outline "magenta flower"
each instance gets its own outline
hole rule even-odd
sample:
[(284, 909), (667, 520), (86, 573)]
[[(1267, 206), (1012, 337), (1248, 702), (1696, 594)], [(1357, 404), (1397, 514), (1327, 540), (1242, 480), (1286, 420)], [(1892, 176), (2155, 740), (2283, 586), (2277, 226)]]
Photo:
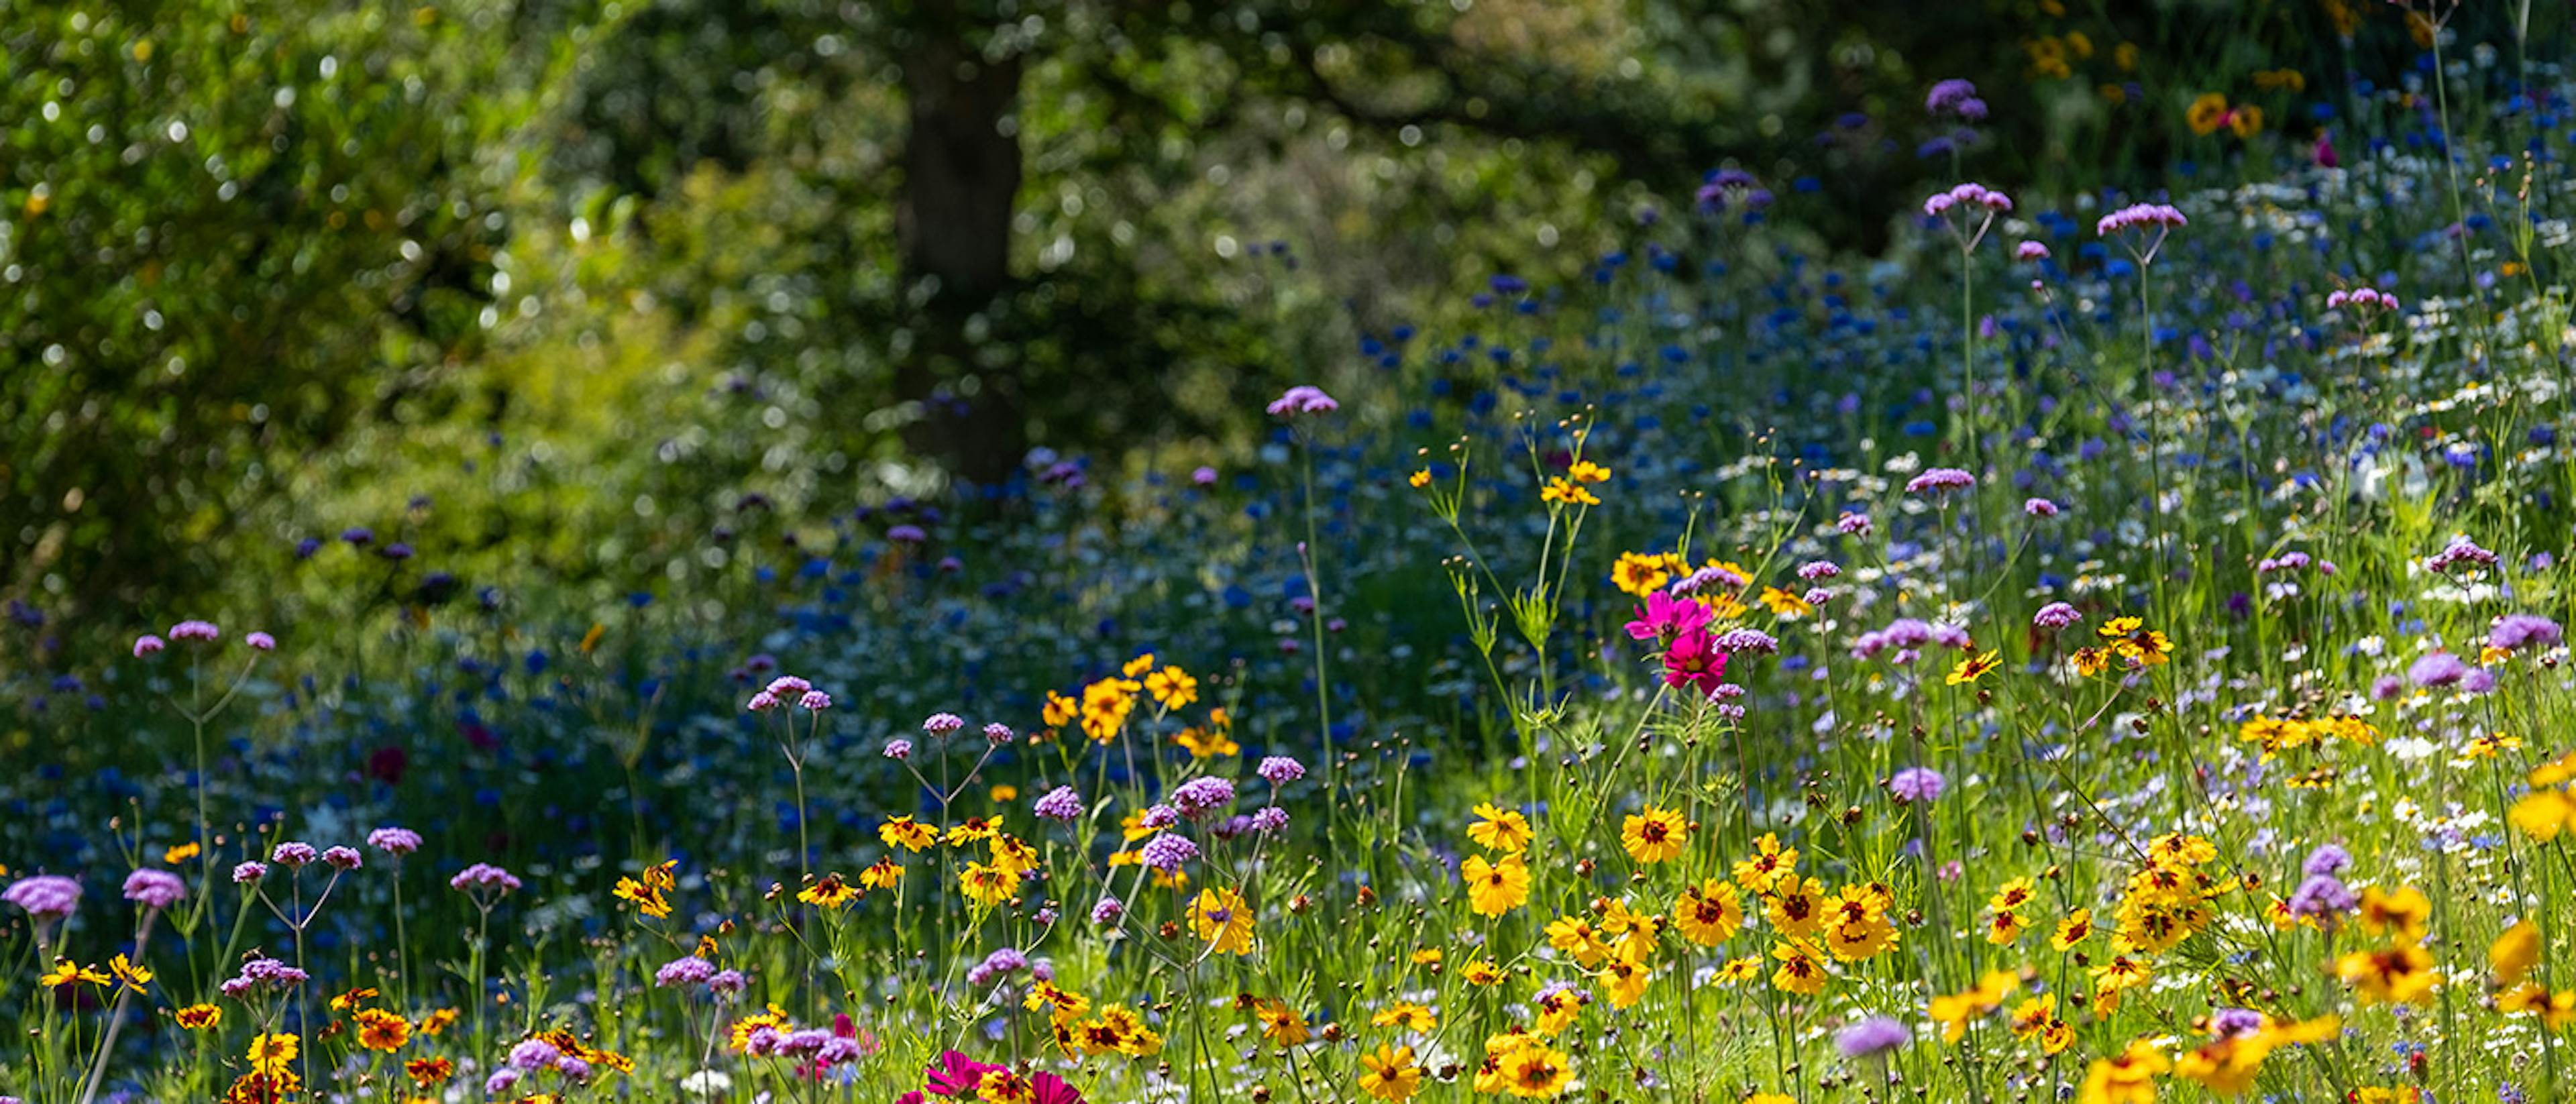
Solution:
[(214, 641), (221, 635), (218, 627), (211, 623), (199, 620), (187, 620), (174, 625), (167, 634), (172, 640), (189, 641)]
[(277, 645), (274, 637), (265, 631), (254, 631), (247, 634), (244, 639), (246, 644), (255, 650), (262, 651), (273, 651)]
[(142, 658), (159, 653), (167, 646), (160, 636), (145, 634), (136, 638), (132, 646), (132, 653), (135, 658)]
[(1976, 478), (1964, 470), (1953, 468), (1931, 468), (1920, 473), (1907, 482), (1905, 489), (1909, 494), (1936, 494), (1967, 489), (1976, 485)]
[(17, 906), (38, 922), (67, 919), (76, 907), (82, 892), (79, 883), (72, 878), (54, 875), (38, 875), (19, 880), (0, 893), (0, 902)]
[(1702, 629), (1710, 619), (1709, 610), (1696, 601), (1674, 598), (1661, 590), (1648, 595), (1645, 606), (1639, 610), (1637, 618), (1627, 623), (1625, 629), (1632, 639), (1669, 641)]
[(1689, 687), (1704, 695), (1712, 693), (1722, 682), (1728, 656), (1716, 648), (1710, 635), (1703, 629), (1680, 636), (1671, 641), (1664, 653), (1665, 684), (1674, 688)]

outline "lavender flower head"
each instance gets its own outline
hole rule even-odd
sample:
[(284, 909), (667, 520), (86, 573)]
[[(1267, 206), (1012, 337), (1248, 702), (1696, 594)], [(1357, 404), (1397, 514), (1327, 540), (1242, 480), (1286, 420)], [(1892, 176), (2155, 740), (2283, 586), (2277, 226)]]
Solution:
[(1231, 780), (1213, 776), (1207, 776), (1190, 780), (1175, 788), (1171, 795), (1171, 804), (1190, 819), (1199, 819), (1233, 802), (1236, 796), (1235, 786)]
[(125, 899), (151, 909), (166, 909), (185, 898), (187, 890), (184, 881), (177, 875), (167, 871), (145, 868), (133, 871), (123, 883), (122, 892)]
[(1032, 812), (1040, 818), (1066, 824), (1079, 818), (1084, 810), (1084, 804), (1076, 791), (1070, 785), (1060, 785), (1037, 798), (1032, 804)]
[(1276, 787), (1304, 778), (1306, 771), (1302, 763), (1291, 757), (1274, 755), (1265, 757), (1259, 764), (1256, 770), (1258, 775)]
[(1319, 388), (1311, 385), (1298, 385), (1288, 389), (1277, 399), (1268, 404), (1266, 410), (1271, 416), (1286, 417), (1329, 414), (1338, 410), (1338, 402)]
[(1091, 922), (1096, 925), (1105, 926), (1117, 923), (1124, 913), (1123, 903), (1114, 897), (1104, 897), (1095, 905), (1090, 914)]
[(1000, 722), (992, 722), (983, 727), (983, 733), (989, 743), (995, 745), (1009, 744), (1017, 735), (1012, 728)]
[(1157, 804), (1146, 809), (1139, 817), (1139, 827), (1154, 829), (1166, 828), (1178, 823), (1181, 818), (1179, 811), (1168, 805)]
[(1715, 637), (1711, 645), (1716, 651), (1730, 655), (1742, 653), (1776, 654), (1779, 649), (1778, 641), (1769, 634), (1755, 629), (1739, 627), (1727, 631)]
[(166, 642), (160, 637), (149, 633), (137, 637), (132, 646), (132, 653), (135, 658), (142, 658), (159, 653), (166, 648)]
[(2446, 687), (2458, 684), (2469, 675), (2470, 669), (2465, 662), (2448, 652), (2436, 651), (2420, 657), (2409, 667), (2408, 676), (2416, 685), (2428, 687)]
[(900, 738), (888, 740), (881, 754), (888, 759), (900, 761), (910, 758), (916, 748), (912, 740)]
[(2424, 565), (2430, 570), (2444, 574), (2458, 566), (2490, 567), (2495, 565), (2499, 558), (2497, 554), (2478, 545), (2465, 535), (2454, 537), (2443, 549), (2427, 559)]
[(1289, 821), (1289, 814), (1279, 806), (1273, 805), (1258, 809), (1250, 818), (1250, 827), (1255, 831), (1265, 834), (1274, 834), (1285, 829)]
[(237, 885), (253, 885), (264, 879), (269, 871), (267, 865), (257, 861), (246, 861), (235, 866), (232, 872), (232, 880)]
[(1946, 778), (1935, 770), (1925, 767), (1911, 767), (1897, 772), (1889, 781), (1889, 790), (1900, 800), (1909, 803), (1929, 804), (1937, 801), (1946, 788)]
[(717, 972), (706, 980), (706, 985), (711, 993), (723, 995), (735, 995), (744, 992), (748, 986), (748, 978), (738, 970), (726, 969)]
[(2053, 602), (2044, 606), (2033, 615), (2033, 626), (2054, 630), (2066, 628), (2079, 622), (2082, 616), (2072, 605), (2064, 602)]
[(924, 733), (934, 737), (944, 738), (962, 730), (965, 726), (965, 720), (952, 713), (941, 712), (931, 715), (922, 722), (921, 728)]
[(367, 838), (367, 844), (386, 854), (398, 857), (412, 853), (422, 846), (422, 837), (416, 832), (406, 828), (394, 826), (385, 826), (371, 831)]
[(2024, 511), (2027, 516), (2037, 518), (2055, 518), (2060, 512), (2059, 506), (2049, 499), (2033, 497), (2025, 500)]
[(1841, 534), (1854, 536), (1867, 535), (1872, 531), (1872, 522), (1865, 514), (1846, 512), (1837, 517), (1836, 528)]
[(512, 1068), (524, 1071), (533, 1071), (553, 1066), (562, 1054), (555, 1046), (541, 1039), (529, 1039), (519, 1043), (509, 1051), (506, 1062)]
[(704, 959), (692, 955), (679, 958), (660, 966), (655, 973), (655, 986), (663, 988), (700, 985), (710, 980), (716, 973), (715, 966)]
[(1846, 1027), (1836, 1035), (1836, 1047), (1847, 1058), (1856, 1059), (1884, 1054), (1907, 1046), (1912, 1040), (1912, 1033), (1900, 1020), (1883, 1015), (1869, 1017)]
[(2530, 645), (2546, 647), (2558, 645), (2563, 639), (2561, 627), (2549, 618), (2532, 614), (2515, 613), (2503, 616), (2491, 627), (2488, 640), (2490, 646), (2507, 651), (2515, 651)]
[(831, 697), (825, 692), (818, 690), (809, 690), (800, 696), (798, 700), (799, 707), (809, 712), (820, 712), (830, 709), (833, 704)]
[(54, 875), (38, 875), (18, 880), (0, 893), (0, 902), (17, 906), (38, 922), (66, 919), (72, 914), (82, 893), (79, 883), (72, 878)]
[(1195, 844), (1183, 837), (1165, 831), (1147, 841), (1140, 850), (1140, 858), (1145, 866), (1169, 874), (1178, 872), (1183, 865), (1199, 857), (1199, 850)]
[(1934, 494), (1972, 488), (1976, 483), (1975, 476), (1963, 470), (1952, 468), (1931, 468), (1920, 473), (1908, 481), (1905, 488), (1908, 494)]
[(488, 893), (494, 896), (505, 894), (522, 888), (522, 881), (506, 870), (487, 863), (476, 863), (467, 867), (451, 878), (450, 885), (453, 890), (478, 895)]
[(255, 650), (266, 652), (275, 650), (277, 640), (270, 634), (263, 631), (254, 631), (247, 634), (244, 639), (246, 644)]
[(172, 626), (168, 633), (170, 639), (182, 641), (213, 641), (219, 638), (221, 632), (215, 624), (200, 620), (187, 620)]
[(2317, 874), (2309, 877), (2293, 892), (2286, 902), (2288, 910), (2295, 915), (2311, 918), (2331, 918), (2352, 911), (2359, 903), (2351, 892), (2335, 875)]
[(2015, 255), (2018, 260), (2027, 261), (2035, 261), (2046, 260), (2051, 256), (2051, 252), (2045, 244), (2037, 241), (2022, 241), (2016, 246)]
[(2341, 846), (2329, 843), (2318, 847), (2309, 854), (2302, 864), (2302, 873), (2309, 876), (2338, 875), (2350, 866), (2353, 860), (2349, 852)]
[(2242, 1008), (2223, 1008), (2215, 1011), (2211, 1018), (2212, 1033), (2222, 1038), (2234, 1038), (2253, 1034), (2262, 1030), (2266, 1023), (2266, 1017), (2260, 1012)]
[(360, 852), (353, 848), (345, 846), (334, 846), (323, 851), (321, 858), (323, 862), (339, 871), (349, 871), (363, 867), (363, 858)]
[(271, 862), (292, 870), (298, 869), (317, 860), (319, 856), (317, 849), (306, 843), (288, 840), (277, 845), (272, 851)]

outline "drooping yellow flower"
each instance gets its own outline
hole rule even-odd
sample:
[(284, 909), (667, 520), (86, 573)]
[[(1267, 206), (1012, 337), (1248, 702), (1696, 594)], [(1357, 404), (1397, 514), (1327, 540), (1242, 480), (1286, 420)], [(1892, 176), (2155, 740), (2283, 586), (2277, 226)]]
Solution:
[(1311, 1038), (1311, 1032), (1304, 1016), (1281, 999), (1269, 998), (1255, 1002), (1254, 1012), (1264, 1038), (1278, 1046), (1301, 1046)]
[(1623, 847), (1634, 861), (1642, 865), (1664, 862), (1680, 855), (1689, 832), (1689, 824), (1678, 812), (1649, 805), (1640, 813), (1626, 817), (1622, 826), (1621, 838)]
[(1531, 890), (1531, 876), (1521, 855), (1505, 855), (1500, 862), (1490, 862), (1480, 855), (1469, 857), (1461, 863), (1461, 875), (1466, 883), (1472, 910), (1478, 915), (1497, 916), (1517, 908), (1527, 901)]
[(911, 815), (892, 817), (880, 826), (879, 834), (882, 841), (889, 847), (896, 847), (915, 852), (923, 851), (937, 842), (937, 834), (935, 829), (917, 822)]

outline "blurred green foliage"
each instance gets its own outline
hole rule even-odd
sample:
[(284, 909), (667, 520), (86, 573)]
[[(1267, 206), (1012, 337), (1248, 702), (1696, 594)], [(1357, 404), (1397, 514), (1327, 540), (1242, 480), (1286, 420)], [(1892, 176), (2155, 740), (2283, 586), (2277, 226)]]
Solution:
[[(217, 612), (279, 601), (269, 570), (302, 540), (365, 525), (470, 578), (516, 567), (608, 594), (686, 577), (705, 533), (741, 523), (746, 494), (792, 518), (1013, 471), (1024, 446), (1217, 458), (1255, 447), (1257, 400), (1281, 382), (1357, 372), (1356, 336), (1454, 311), (1487, 273), (1571, 280), (1641, 212), (1683, 210), (1703, 171), (1732, 163), (1779, 191), (1812, 180), (1774, 233), (1784, 251), (1871, 256), (1895, 249), (1918, 187), (1965, 173), (2041, 194), (2160, 185), (2177, 161), (2254, 159), (2306, 143), (2303, 103), (2330, 102), (2355, 49), (2404, 51), (2405, 27), (2383, 4), (2171, 1), (2132, 6), (1621, 0), (1250, 0), (1132, 4), (1077, 0), (684, 0), (426, 5), (208, 0), (105, 6), (0, 0), (10, 79), (0, 83), (0, 435), (0, 592), (62, 605), (112, 601)], [(2303, 70), (2311, 95), (2271, 89), (2274, 146), (2199, 141), (2177, 124), (2193, 96), (2284, 67)], [(1925, 153), (1924, 86), (1948, 75), (1977, 78), (1995, 116), (1959, 153)], [(381, 600), (420, 598), (419, 580), (385, 580)]]

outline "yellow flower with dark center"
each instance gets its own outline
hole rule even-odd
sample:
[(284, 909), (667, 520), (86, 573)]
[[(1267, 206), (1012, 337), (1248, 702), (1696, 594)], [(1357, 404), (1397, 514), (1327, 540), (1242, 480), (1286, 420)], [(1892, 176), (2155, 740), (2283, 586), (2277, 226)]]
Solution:
[(1675, 925), (1686, 939), (1701, 946), (1714, 945), (1733, 937), (1742, 927), (1744, 916), (1738, 889), (1726, 881), (1712, 878), (1696, 885), (1685, 887), (1676, 898), (1673, 909)]
[(859, 879), (862, 886), (871, 890), (889, 889), (898, 885), (906, 869), (889, 856), (880, 859), (860, 874)]
[(1143, 683), (1148, 694), (1165, 709), (1179, 709), (1198, 701), (1198, 681), (1178, 666), (1166, 666), (1145, 676)]
[(1601, 968), (1600, 977), (1603, 992), (1613, 1007), (1623, 1010), (1633, 1006), (1641, 1000), (1651, 979), (1651, 968), (1641, 957), (1627, 953), (1612, 955)]
[(892, 817), (879, 827), (880, 839), (888, 846), (918, 852), (926, 849), (936, 842), (937, 836), (935, 829), (917, 822), (911, 815)]
[(2357, 912), (2357, 918), (2362, 927), (2372, 935), (2394, 934), (2405, 939), (2419, 941), (2425, 936), (2431, 912), (2430, 902), (2421, 891), (2411, 887), (2403, 887), (2391, 895), (2374, 886), (2363, 890)]
[(1622, 591), (1634, 596), (1641, 597), (1663, 588), (1672, 578), (1678, 565), (1676, 557), (1666, 554), (1648, 554), (1625, 551), (1615, 562), (1612, 574), (1613, 583)]
[(1542, 487), (1541, 500), (1546, 503), (1582, 506), (1598, 506), (1602, 501), (1589, 490), (1562, 476), (1550, 480)]
[(1517, 1098), (1549, 1098), (1561, 1094), (1572, 1076), (1564, 1053), (1535, 1040), (1526, 1040), (1500, 1056), (1499, 1069), (1503, 1091)]
[(1472, 909), (1477, 915), (1496, 916), (1520, 907), (1529, 897), (1532, 880), (1524, 860), (1518, 855), (1506, 855), (1498, 862), (1489, 862), (1483, 855), (1469, 857), (1461, 863), (1461, 875), (1466, 884)]
[(991, 818), (971, 817), (950, 826), (945, 835), (944, 842), (949, 846), (954, 847), (970, 843), (983, 842), (993, 839), (999, 833), (998, 822)]
[(836, 911), (845, 908), (860, 897), (860, 890), (845, 880), (838, 873), (829, 873), (798, 891), (797, 899), (806, 904)]
[(1814, 607), (1801, 596), (1775, 586), (1765, 586), (1757, 598), (1758, 603), (1780, 619), (1792, 620), (1812, 614)]
[(178, 1009), (174, 1014), (174, 1020), (182, 1029), (192, 1031), (206, 1030), (220, 1026), (222, 1018), (222, 1009), (214, 1004), (200, 1003)]
[(1253, 917), (1243, 897), (1231, 888), (1202, 889), (1191, 909), (1190, 918), (1194, 936), (1211, 945), (1214, 953), (1242, 955), (1251, 953), (1253, 938)]
[(2339, 978), (2354, 987), (2365, 1004), (2396, 1003), (2426, 1004), (2431, 998), (2437, 979), (2431, 954), (2419, 945), (2402, 944), (2375, 951), (2351, 952), (2336, 960), (2336, 972)]
[(1016, 876), (981, 862), (973, 862), (960, 871), (958, 878), (961, 891), (969, 900), (984, 908), (996, 907), (1009, 899), (1020, 881)]
[(2205, 136), (2215, 133), (2226, 121), (2228, 109), (2225, 97), (2221, 93), (2211, 92), (2202, 94), (2193, 101), (2186, 113), (2186, 123), (2195, 135)]
[(1312, 1037), (1304, 1016), (1293, 1009), (1283, 1000), (1273, 998), (1257, 1002), (1255, 1006), (1256, 1017), (1261, 1025), (1261, 1034), (1276, 1046), (1299, 1046)]
[(1766, 834), (1756, 842), (1754, 855), (1736, 863), (1732, 871), (1735, 882), (1754, 893), (1768, 893), (1776, 880), (1793, 872), (1800, 854), (1795, 849), (1784, 847), (1775, 834)]
[(110, 972), (123, 987), (130, 990), (141, 991), (154, 979), (154, 973), (148, 967), (134, 963), (122, 952), (113, 956), (109, 964)]
[(2089, 909), (2078, 909), (2059, 922), (2050, 940), (2052, 949), (2062, 952), (2070, 950), (2088, 938), (2092, 932), (2092, 915)]
[(2230, 112), (2227, 120), (2230, 131), (2241, 140), (2251, 139), (2261, 132), (2265, 116), (2261, 107), (2254, 105), (2240, 105)]
[(1534, 838), (1534, 832), (1525, 817), (1516, 810), (1501, 808), (1489, 803), (1481, 803), (1473, 810), (1479, 820), (1469, 825), (1467, 831), (1469, 838), (1480, 846), (1489, 850), (1516, 855), (1526, 850)]
[(1982, 654), (1963, 657), (1948, 674), (1945, 681), (1947, 685), (1971, 684), (1986, 674), (2000, 667), (1999, 652), (1990, 649)]
[(1469, 985), (1480, 987), (1491, 987), (1501, 984), (1507, 976), (1498, 964), (1489, 959), (1477, 958), (1469, 961), (1461, 969), (1461, 976)]
[(1375, 1053), (1361, 1055), (1362, 1073), (1357, 1082), (1362, 1092), (1373, 1098), (1397, 1104), (1408, 1100), (1420, 1091), (1423, 1081), (1423, 1071), (1417, 1062), (1412, 1048), (1381, 1045)]
[(2171, 1064), (2149, 1039), (2138, 1039), (2119, 1056), (2094, 1061), (2089, 1067), (2078, 1096), (2079, 1104), (2154, 1104), (2156, 1097), (2155, 1079), (2171, 1070)]
[(40, 985), (47, 988), (58, 988), (78, 982), (105, 986), (110, 980), (109, 976), (94, 967), (83, 966), (67, 958), (57, 958), (52, 970), (40, 977)]
[(1417, 470), (1408, 477), (1408, 484), (1417, 490), (1426, 487), (1432, 482), (1432, 475), (1428, 468)]
[(1371, 1018), (1372, 1025), (1382, 1027), (1395, 1027), (1418, 1032), (1429, 1032), (1437, 1026), (1437, 1017), (1428, 1007), (1414, 1002), (1398, 1001), (1378, 1011)]
[(1804, 937), (1814, 935), (1824, 922), (1824, 887), (1818, 879), (1808, 878), (1802, 882), (1793, 875), (1778, 880), (1766, 896), (1766, 917), (1771, 925), (1782, 933), (1792, 937)]
[(1609, 479), (1612, 473), (1608, 468), (1590, 461), (1580, 460), (1571, 463), (1567, 475), (1578, 484), (1596, 484), (1604, 482)]
[(1681, 855), (1689, 831), (1689, 824), (1678, 812), (1649, 805), (1640, 813), (1624, 818), (1621, 835), (1622, 845), (1632, 859), (1643, 866), (1663, 862)]
[(263, 1033), (253, 1038), (245, 1056), (254, 1071), (259, 1074), (274, 1077), (287, 1071), (298, 1056), (300, 1045), (299, 1036), (292, 1034)]
[(1772, 984), (1780, 990), (1810, 996), (1822, 991), (1829, 977), (1825, 954), (1811, 942), (1796, 937), (1775, 944), (1771, 957), (1779, 963), (1772, 976)]
[(357, 1025), (357, 1037), (360, 1045), (368, 1050), (383, 1052), (398, 1050), (408, 1042), (413, 1027), (405, 1017), (381, 1008), (367, 1008), (359, 1011), (354, 1018)]

